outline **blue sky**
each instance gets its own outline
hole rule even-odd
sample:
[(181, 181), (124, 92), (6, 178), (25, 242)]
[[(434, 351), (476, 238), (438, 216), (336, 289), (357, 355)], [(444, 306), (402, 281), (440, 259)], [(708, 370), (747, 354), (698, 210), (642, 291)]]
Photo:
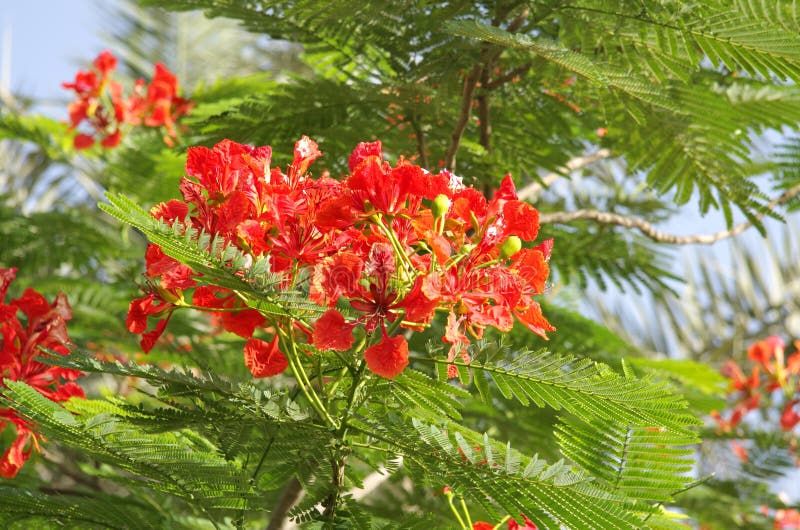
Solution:
[[(65, 99), (69, 94), (59, 86), (62, 81), (71, 80), (79, 66), (88, 66), (91, 61), (105, 47), (98, 36), (101, 26), (101, 13), (95, 0), (0, 0), (0, 33), (11, 32), (10, 88), (14, 93), (48, 99), (56, 98)], [(5, 48), (7, 40), (0, 37), (0, 48)], [(0, 57), (7, 54), (7, 50), (1, 49)]]

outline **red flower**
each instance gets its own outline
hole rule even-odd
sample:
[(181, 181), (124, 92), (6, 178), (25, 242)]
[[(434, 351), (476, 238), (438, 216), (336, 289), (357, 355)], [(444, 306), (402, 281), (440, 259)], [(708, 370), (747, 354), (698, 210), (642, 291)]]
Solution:
[(731, 386), (734, 390), (743, 392), (747, 395), (751, 395), (757, 392), (760, 385), (759, 366), (753, 366), (750, 378), (746, 377), (740, 367), (732, 360), (727, 360), (720, 369), (720, 373), (725, 377), (731, 380)]
[[(236, 334), (243, 338), (250, 338), (258, 327), (264, 324), (266, 320), (257, 310), (248, 308), (237, 296), (226, 289), (208, 286), (201, 286), (196, 289), (193, 296), (194, 305), (210, 309), (224, 309), (224, 311), (212, 312), (218, 322), (225, 330)], [(221, 298), (216, 295), (220, 293), (225, 294)]]
[[(361, 325), (368, 336), (381, 327), (382, 338), (363, 353), (371, 371), (388, 378), (396, 377), (408, 363), (408, 345), (403, 337), (388, 337), (386, 325), (393, 322), (413, 331), (427, 328), (438, 311), (449, 314), (444, 340), (452, 345), (448, 357), (468, 363), (470, 338), (481, 338), (487, 326), (508, 332), (516, 319), (541, 336), (554, 329), (545, 318), (535, 298), (544, 292), (549, 273), (550, 239), (533, 248), (521, 248), (538, 235), (538, 211), (518, 200), (512, 179), (508, 174), (490, 202), (476, 189), (464, 186), (460, 178), (445, 171), (434, 175), (400, 158), (394, 167), (383, 161), (380, 142), (359, 144), (349, 159), (351, 174), (339, 182), (324, 174), (315, 181), (308, 174), (311, 163), (321, 155), (317, 144), (304, 135), (295, 145), (294, 157), (285, 174), (278, 168), (270, 168), (271, 150), (268, 146), (252, 147), (224, 139), (212, 148), (198, 147), (189, 149), (185, 176), (179, 185), (184, 201), (172, 201), (155, 206), (150, 214), (181, 230), (178, 220), (234, 246), (256, 260), (268, 255), (270, 272), (281, 274), (281, 287), (307, 293), (310, 301), (328, 310), (309, 327), (306, 323), (274, 321), (270, 324), (298, 327), (318, 350), (348, 351), (354, 344), (354, 328)], [(154, 297), (178, 306), (185, 305), (183, 290), (194, 288), (194, 306), (209, 309), (225, 328), (248, 338), (268, 319), (251, 309), (230, 291), (207, 285), (196, 287), (201, 278), (154, 246), (147, 251), (147, 275), (160, 281)], [(128, 326), (142, 333), (147, 329), (147, 317), (164, 310), (151, 299), (131, 307)], [(358, 313), (349, 320), (332, 308), (344, 299)], [(172, 78), (162, 75), (164, 97), (173, 93)], [(146, 343), (164, 329), (160, 321)]]
[(492, 524), (487, 522), (481, 521), (475, 521), (472, 526), (472, 530), (493, 530), (495, 525)]
[(167, 132), (165, 143), (169, 143), (168, 137), (176, 137), (175, 122), (181, 115), (185, 114), (193, 107), (192, 103), (178, 96), (178, 85), (177, 78), (162, 63), (156, 63), (153, 78), (145, 90), (144, 80), (138, 80), (135, 86), (134, 95), (130, 97), (127, 103), (126, 121), (136, 125), (143, 124), (150, 127), (164, 127)]
[(307, 136), (303, 136), (295, 143), (293, 161), (287, 170), (289, 188), (293, 189), (297, 187), (299, 180), (307, 171), (311, 163), (322, 155), (316, 143)]
[(288, 361), (284, 354), (279, 350), (278, 338), (277, 334), (270, 343), (257, 339), (249, 339), (245, 345), (244, 352), (245, 364), (256, 379), (257, 378), (270, 377), (284, 372), (288, 366)]
[(341, 296), (350, 297), (357, 297), (362, 293), (363, 289), (359, 283), (363, 266), (363, 260), (357, 255), (348, 251), (342, 251), (319, 262), (314, 269), (311, 280), (310, 297), (313, 301), (321, 305), (333, 306)]
[[(132, 300), (129, 306), (126, 322), (126, 327), (131, 333), (138, 334), (143, 334), (139, 344), (145, 353), (149, 353), (157, 341), (162, 335), (175, 307), (174, 305), (165, 301), (154, 293), (151, 293), (143, 297)], [(158, 321), (155, 328), (149, 332), (145, 332), (148, 326), (148, 318), (151, 316), (161, 316), (167, 315)]]
[(399, 335), (394, 337), (389, 337), (384, 329), (382, 329), (382, 341), (370, 347), (365, 350), (364, 355), (368, 368), (373, 372), (387, 379), (391, 379), (400, 374), (408, 363), (408, 345), (404, 337)]
[(784, 346), (783, 342), (778, 336), (771, 336), (762, 341), (758, 341), (751, 346), (748, 350), (748, 358), (761, 364), (770, 373), (774, 373), (774, 366), (769, 362), (775, 356), (778, 349), (783, 350)]
[(796, 530), (800, 529), (800, 512), (793, 509), (786, 510), (776, 510), (774, 518), (774, 524), (773, 528), (776, 530)]
[(117, 59), (108, 49), (99, 54), (97, 58), (94, 60), (93, 64), (98, 71), (105, 77), (109, 75), (117, 66)]
[[(62, 83), (63, 88), (75, 91), (76, 100), (69, 105), (70, 131), (85, 122), (92, 133), (82, 132), (76, 134), (73, 143), (76, 149), (85, 149), (94, 145), (96, 138), (101, 139), (101, 145), (106, 148), (116, 147), (122, 140), (122, 124), (163, 127), (166, 131), (165, 143), (171, 145), (172, 139), (177, 136), (175, 121), (192, 108), (192, 103), (177, 96), (178, 86), (176, 77), (161, 64), (156, 64), (153, 80), (147, 89), (142, 79), (136, 82), (133, 95), (125, 100), (121, 84), (110, 80), (118, 60), (106, 49), (93, 62), (94, 70), (77, 72), (73, 83)], [(107, 108), (109, 98), (112, 106)]]
[(142, 334), (147, 328), (147, 320), (149, 316), (156, 315), (160, 315), (168, 309), (168, 304), (162, 300), (156, 298), (156, 295), (151, 293), (143, 297), (135, 299), (130, 302), (126, 322), (126, 327), (131, 333), (138, 334)]
[[(0, 381), (4, 378), (25, 382), (47, 398), (56, 402), (64, 401), (74, 396), (83, 397), (83, 390), (72, 381), (83, 374), (79, 371), (43, 364), (40, 359), (49, 355), (41, 349), (46, 348), (62, 355), (69, 353), (65, 344), (69, 340), (65, 324), (73, 317), (71, 309), (64, 295), (58, 295), (53, 303), (49, 303), (42, 295), (29, 288), (19, 298), (6, 303), (5, 298), (9, 285), (15, 276), (16, 269), (0, 269)], [(0, 431), (11, 422), (16, 428), (16, 439), (0, 458), (0, 475), (7, 478), (13, 477), (28, 458), (34, 446), (38, 449), (38, 442), (41, 437), (27, 421), (18, 416), (12, 408), (0, 407)]]
[(382, 146), (380, 141), (373, 142), (363, 142), (359, 143), (350, 156), (348, 162), (349, 168), (351, 172), (354, 172), (357, 167), (366, 159), (369, 157), (377, 157), (379, 160), (382, 156)]
[(160, 286), (164, 289), (174, 291), (178, 297), (177, 291), (193, 287), (198, 283), (193, 278), (194, 273), (190, 268), (182, 264), (173, 258), (166, 255), (158, 245), (153, 244), (149, 244), (147, 248), (145, 256), (147, 277), (160, 279)]

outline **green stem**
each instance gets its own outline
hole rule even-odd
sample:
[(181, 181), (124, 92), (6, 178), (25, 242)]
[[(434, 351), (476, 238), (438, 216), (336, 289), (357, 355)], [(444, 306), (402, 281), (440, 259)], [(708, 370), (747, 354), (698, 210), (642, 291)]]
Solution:
[(299, 359), (299, 354), (291, 332), (291, 325), (288, 333), (279, 326), (275, 327), (280, 335), (289, 346), (289, 351), (287, 357), (288, 362), (294, 374), (300, 389), (312, 407), (322, 419), (328, 423), (330, 427), (336, 428), (337, 424), (330, 415), (313, 388), (307, 375)]
[(247, 307), (229, 308), (215, 308), (200, 306), (195, 305), (186, 303), (180, 304), (175, 304), (177, 307), (189, 309), (193, 309), (201, 311), (210, 312), (232, 312), (230, 313), (240, 312), (251, 308)]
[(461, 516), (461, 515), (456, 507), (453, 502), (454, 495), (451, 493), (446, 494), (448, 499), (449, 505), (456, 518), (461, 526), (462, 530), (471, 530), (465, 523)]
[(368, 380), (362, 376), (366, 365), (363, 359), (359, 361), (357, 368), (353, 372), (353, 379), (345, 410), (341, 418), (340, 424), (335, 436), (338, 441), (338, 446), (334, 449), (331, 462), (332, 470), (332, 485), (334, 490), (327, 500), (326, 505), (325, 514), (333, 521), (338, 504), (341, 490), (344, 485), (344, 470), (346, 458), (344, 451), (347, 445), (346, 440), (349, 427), (347, 422), (353, 411), (359, 391)]
[(463, 498), (461, 498), (460, 501), (461, 506), (464, 511), (467, 521), (468, 528), (472, 528), (473, 524), (466, 504)]
[(510, 515), (506, 515), (498, 524), (494, 526), (492, 530), (500, 530), (501, 526), (508, 521), (511, 517)]
[(344, 375), (347, 373), (348, 369), (347, 367), (343, 367), (339, 374), (334, 382), (327, 391), (325, 395), (327, 400), (331, 399), (343, 379)]
[(374, 213), (370, 218), (384, 233), (386, 235), (394, 249), (396, 254), (404, 264), (403, 271), (404, 275), (408, 280), (408, 272), (415, 270), (415, 269), (408, 256), (393, 231), (383, 221), (380, 215)]

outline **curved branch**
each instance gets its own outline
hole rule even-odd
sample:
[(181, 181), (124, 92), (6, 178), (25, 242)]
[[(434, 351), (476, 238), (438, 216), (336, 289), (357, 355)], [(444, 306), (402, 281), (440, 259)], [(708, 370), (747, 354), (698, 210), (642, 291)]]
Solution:
[(293, 477), (287, 484), (277, 504), (270, 515), (270, 520), (265, 530), (280, 530), (284, 528), (286, 523), (286, 517), (288, 513), (295, 504), (301, 500), (305, 493), (300, 482), (296, 477)]
[(541, 182), (535, 182), (522, 188), (517, 191), (517, 195), (520, 200), (527, 200), (532, 201), (536, 200), (545, 187), (551, 185), (553, 182), (574, 170), (580, 169), (597, 161), (612, 157), (610, 149), (603, 148), (592, 154), (573, 158), (567, 162), (561, 172), (552, 172), (542, 177)]
[[(682, 236), (671, 234), (657, 230), (652, 224), (642, 219), (627, 217), (617, 214), (592, 210), (577, 210), (575, 211), (544, 214), (540, 215), (540, 223), (566, 223), (581, 219), (592, 220), (602, 224), (612, 224), (637, 229), (651, 239), (658, 242), (674, 244), (710, 244), (739, 234), (754, 225), (752, 221), (745, 221), (729, 229), (711, 234), (704, 234)], [(782, 194), (767, 204), (766, 209), (755, 216), (756, 221), (761, 219), (778, 206), (787, 202), (800, 194), (800, 184), (788, 189)]]

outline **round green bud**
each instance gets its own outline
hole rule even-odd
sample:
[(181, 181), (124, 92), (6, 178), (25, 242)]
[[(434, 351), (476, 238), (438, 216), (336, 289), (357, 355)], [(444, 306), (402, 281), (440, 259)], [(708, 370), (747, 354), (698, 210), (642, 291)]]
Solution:
[(434, 218), (438, 219), (444, 216), (448, 211), (452, 203), (452, 202), (447, 196), (443, 194), (439, 194), (434, 200), (431, 208)]
[(522, 247), (522, 240), (517, 236), (513, 235), (509, 236), (500, 248), (500, 256), (503, 258), (509, 258), (515, 255)]

